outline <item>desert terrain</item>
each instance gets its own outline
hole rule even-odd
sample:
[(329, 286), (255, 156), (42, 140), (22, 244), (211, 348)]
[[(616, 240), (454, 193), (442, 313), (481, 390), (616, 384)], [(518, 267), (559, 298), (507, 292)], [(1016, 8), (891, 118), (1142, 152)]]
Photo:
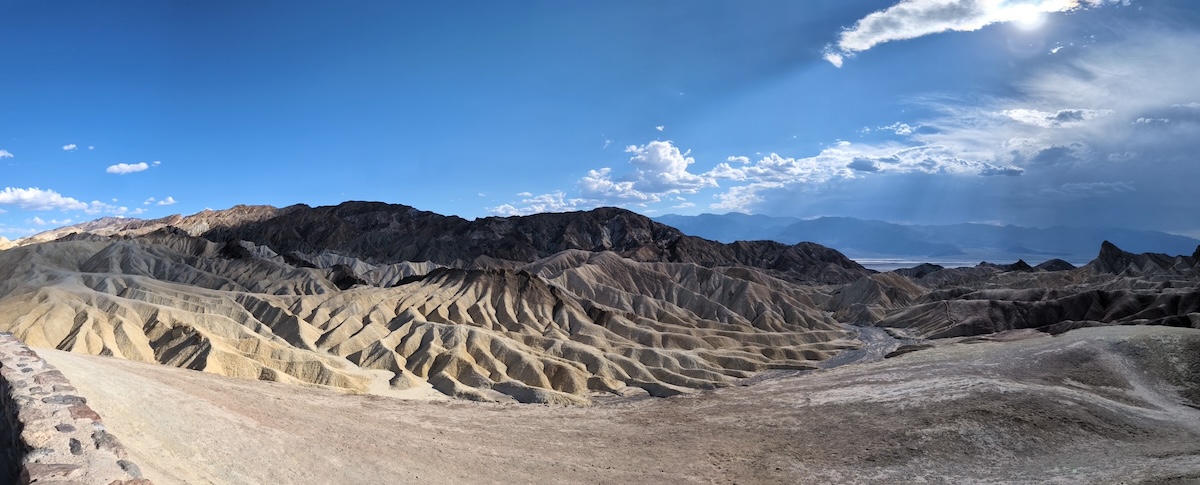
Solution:
[(62, 371), (116, 433), (155, 483), (809, 483), (1186, 483), (1200, 479), (1200, 249), (1191, 255), (1133, 254), (1105, 241), (1093, 261), (1079, 268), (1062, 261), (989, 263), (967, 268), (920, 267), (884, 273), (868, 270), (833, 249), (810, 243), (710, 242), (621, 209), (466, 221), (397, 205), (353, 202), (327, 207), (241, 207), (154, 220), (105, 219), (34, 235), (0, 252), (0, 329), (15, 334)]
[(101, 357), (47, 350), (41, 354), (76, 383), (140, 462), (143, 473), (157, 483), (825, 483), (1188, 483), (1200, 477), (1200, 403), (1181, 398), (1178, 390), (1200, 393), (1194, 379), (1200, 368), (1200, 330), (1157, 327), (1108, 327), (1076, 330), (1056, 337), (1027, 335), (1014, 342), (950, 343), (878, 362), (765, 379), (755, 383), (671, 398), (600, 402), (591, 407), (483, 403), (458, 400), (408, 400), (246, 380)]

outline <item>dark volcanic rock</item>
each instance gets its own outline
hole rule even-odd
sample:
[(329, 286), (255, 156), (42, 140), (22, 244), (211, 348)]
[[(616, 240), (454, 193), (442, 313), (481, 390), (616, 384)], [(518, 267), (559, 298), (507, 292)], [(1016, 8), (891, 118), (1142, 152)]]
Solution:
[(922, 264), (909, 268), (905, 268), (894, 270), (894, 272), (907, 277), (915, 279), (920, 278), (934, 272), (945, 269), (945, 267), (940, 265), (929, 263), (922, 263)]
[(1064, 271), (1076, 269), (1076, 267), (1070, 263), (1061, 259), (1051, 259), (1040, 264), (1035, 267), (1036, 269), (1044, 271)]
[(515, 217), (489, 217), (472, 221), (419, 210), (407, 206), (368, 202), (347, 202), (339, 205), (322, 207), (294, 206), (278, 211), (278, 215), (234, 225), (211, 223), (211, 228), (202, 236), (217, 242), (244, 240), (271, 247), (279, 254), (331, 251), (375, 263), (393, 263), (405, 261), (428, 261), (456, 267), (505, 266), (505, 262), (530, 262), (567, 250), (612, 251), (637, 261), (688, 262), (710, 267), (745, 266), (761, 268), (792, 281), (836, 284), (852, 282), (871, 272), (832, 249), (812, 243), (801, 243), (793, 246), (767, 241), (740, 242), (725, 244), (685, 235), (677, 230), (630, 211), (616, 208), (601, 208), (585, 212), (547, 213)]
[[(1197, 266), (1198, 258), (1194, 256), (1170, 256), (1159, 253), (1149, 253), (1135, 254), (1124, 251), (1108, 241), (1103, 241), (1099, 255), (1088, 265), (1100, 273), (1135, 276), (1153, 274), (1178, 274), (1188, 272)], [(1200, 253), (1199, 246), (1196, 253)]]
[(1004, 272), (1017, 271), (1031, 271), (1034, 269), (1030, 265), (1023, 260), (1019, 259), (1017, 262), (1010, 264), (998, 264), (986, 262), (981, 262), (976, 266), (979, 267), (993, 268)]

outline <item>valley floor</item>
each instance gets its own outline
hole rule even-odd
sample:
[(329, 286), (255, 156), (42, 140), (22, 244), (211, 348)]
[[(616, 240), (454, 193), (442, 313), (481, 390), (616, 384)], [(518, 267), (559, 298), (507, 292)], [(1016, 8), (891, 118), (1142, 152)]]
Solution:
[(1200, 330), (1157, 327), (1104, 327), (1009, 342), (951, 343), (874, 363), (853, 365), (672, 398), (612, 402), (590, 407), (571, 407), (398, 399), (374, 395), (350, 395), (319, 388), (234, 379), (206, 373), (44, 349), (36, 350), (71, 379), (155, 483), (684, 483), (1189, 483), (1200, 478), (1200, 396), (1186, 381), (1200, 369)]

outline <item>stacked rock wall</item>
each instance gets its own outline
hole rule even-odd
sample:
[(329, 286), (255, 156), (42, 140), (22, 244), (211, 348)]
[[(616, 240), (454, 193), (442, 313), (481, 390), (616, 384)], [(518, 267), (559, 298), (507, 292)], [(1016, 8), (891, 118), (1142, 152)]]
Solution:
[(150, 485), (150, 481), (143, 478), (137, 466), (129, 460), (126, 452), (113, 435), (108, 433), (99, 415), (87, 405), (87, 400), (80, 396), (64, 375), (11, 334), (0, 332), (0, 443), (0, 483), (46, 484)]

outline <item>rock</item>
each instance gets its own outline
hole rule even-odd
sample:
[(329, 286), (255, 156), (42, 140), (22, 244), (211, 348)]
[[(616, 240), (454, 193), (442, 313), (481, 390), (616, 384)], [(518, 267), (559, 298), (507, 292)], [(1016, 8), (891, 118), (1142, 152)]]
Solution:
[(139, 467), (134, 463), (130, 461), (122, 459), (117, 461), (118, 466), (135, 479), (142, 478), (142, 474)]
[(932, 348), (935, 346), (931, 344), (905, 344), (907, 345), (902, 345), (896, 349), (888, 353), (883, 357), (886, 359), (895, 357), (909, 353)]
[(1040, 264), (1035, 267), (1036, 269), (1044, 271), (1064, 271), (1076, 269), (1076, 267), (1070, 263), (1061, 259), (1051, 259)]
[(84, 404), (78, 404), (68, 407), (70, 414), (73, 419), (89, 419), (97, 422), (101, 421), (101, 417), (93, 410), (88, 406)]
[(41, 399), (42, 403), (62, 405), (67, 405), (86, 404), (86, 399), (82, 397), (71, 395), (57, 395), (53, 396), (49, 396)]
[(925, 276), (931, 273), (945, 269), (943, 266), (930, 263), (922, 263), (922, 264), (909, 268), (905, 268), (894, 270), (894, 272), (913, 279), (917, 279)]

